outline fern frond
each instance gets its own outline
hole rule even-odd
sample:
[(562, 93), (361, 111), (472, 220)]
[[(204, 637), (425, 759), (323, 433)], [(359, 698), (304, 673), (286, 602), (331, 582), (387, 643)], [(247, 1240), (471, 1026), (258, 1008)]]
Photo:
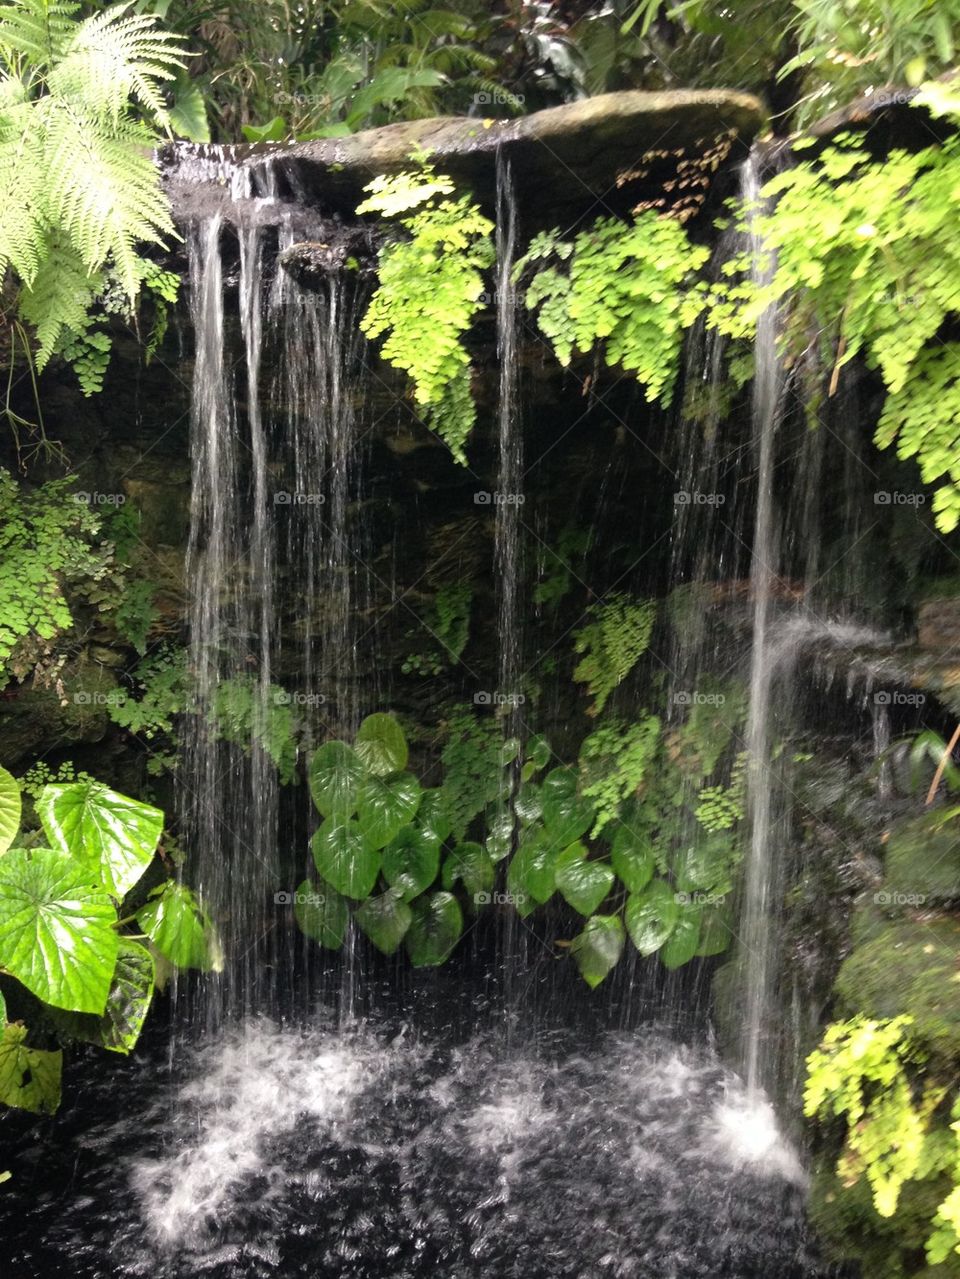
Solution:
[(30, 287), (22, 290), (19, 303), (21, 316), (35, 328), (38, 349), (35, 362), (38, 370), (42, 370), (68, 334), (82, 333), (89, 325), (88, 311), (103, 283), (100, 273), (90, 273), (82, 259), (73, 247), (59, 236), (53, 234), (45, 245), (41, 264)]
[(21, 55), (35, 67), (49, 66), (57, 59), (76, 28), (72, 16), (81, 6), (68, 0), (15, 0), (0, 7), (0, 53), (8, 66), (12, 66), (15, 55)]

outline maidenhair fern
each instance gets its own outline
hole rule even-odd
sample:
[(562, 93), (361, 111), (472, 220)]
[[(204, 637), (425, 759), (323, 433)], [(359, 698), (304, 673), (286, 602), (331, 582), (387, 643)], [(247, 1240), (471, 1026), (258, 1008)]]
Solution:
[(615, 718), (597, 729), (584, 740), (580, 754), (581, 787), (583, 796), (596, 807), (596, 815), (590, 838), (597, 838), (606, 826), (618, 819), (622, 802), (637, 794), (656, 755), (660, 739), (660, 721), (656, 715), (649, 715), (628, 725)]
[(656, 612), (655, 602), (648, 600), (639, 601), (617, 592), (589, 609), (590, 621), (575, 634), (574, 650), (582, 656), (573, 673), (573, 678), (586, 686), (594, 701), (588, 711), (590, 715), (600, 714), (614, 690), (630, 672), (648, 647)]
[(645, 211), (629, 223), (613, 218), (600, 219), (570, 242), (561, 241), (554, 231), (536, 237), (513, 271), (519, 281), (534, 262), (550, 262), (530, 282), (525, 295), (526, 306), (537, 313), (539, 326), (550, 341), (561, 364), (568, 365), (574, 352), (586, 355), (599, 343), (606, 363), (633, 373), (644, 387), (647, 399), (669, 402), (685, 333), (704, 306), (705, 288), (694, 276), (709, 257), (709, 249), (691, 243), (678, 220)]
[(36, 333), (38, 369), (57, 353), (75, 361), (85, 392), (99, 387), (109, 338), (94, 329), (95, 302), (115, 282), (130, 305), (155, 269), (140, 255), (141, 246), (160, 243), (175, 230), (150, 152), (160, 129), (170, 127), (162, 90), (183, 64), (179, 38), (158, 29), (156, 16), (132, 12), (130, 3), (114, 5), (81, 20), (79, 4), (40, 0), (17, 0), (0, 8), (0, 190), (7, 192), (0, 214), (0, 275), (11, 270), (19, 285), (18, 311)]
[(491, 237), (493, 226), (467, 194), (453, 200), (454, 185), (427, 166), (419, 173), (408, 172), (376, 180), (366, 188), (370, 194), (357, 210), (397, 218), (408, 235), (383, 247), (379, 260), (379, 283), (360, 326), (368, 338), (383, 338), (382, 353), (387, 362), (407, 372), (413, 381), (414, 399), (427, 424), (443, 438), (458, 461), (465, 462), (464, 445), (476, 418), (471, 392), (470, 359), (461, 339), (483, 304), (483, 272), (495, 258)]

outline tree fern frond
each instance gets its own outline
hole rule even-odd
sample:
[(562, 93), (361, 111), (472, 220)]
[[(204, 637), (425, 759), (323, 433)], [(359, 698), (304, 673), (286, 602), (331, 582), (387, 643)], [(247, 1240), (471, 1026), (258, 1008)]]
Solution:
[(42, 255), (43, 228), (41, 208), (45, 199), (45, 190), (41, 184), (44, 170), (30, 151), (31, 142), (28, 126), (33, 114), (32, 103), (21, 102), (5, 105), (0, 115), (0, 190), (7, 193), (0, 217), (0, 278), (10, 266), (26, 285), (31, 284), (39, 266)]
[(12, 65), (12, 55), (23, 55), (32, 65), (42, 67), (51, 65), (61, 53), (64, 46), (77, 27), (71, 17), (81, 6), (68, 0), (12, 0), (12, 3), (0, 6), (0, 55), (8, 65)]
[(43, 262), (31, 288), (24, 288), (20, 297), (20, 313), (27, 322), (34, 326), (38, 348), (35, 359), (37, 369), (42, 370), (65, 337), (71, 334), (82, 333), (89, 325), (88, 310), (102, 287), (104, 278), (98, 273), (90, 273), (81, 258), (72, 247), (54, 235), (47, 244)]

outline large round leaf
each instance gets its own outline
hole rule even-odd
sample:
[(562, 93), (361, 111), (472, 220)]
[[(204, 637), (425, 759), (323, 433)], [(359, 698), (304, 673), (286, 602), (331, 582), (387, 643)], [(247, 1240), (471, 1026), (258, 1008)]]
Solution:
[(721, 953), (727, 949), (734, 935), (731, 920), (731, 913), (724, 903), (723, 905), (706, 906), (702, 913), (699, 939), (696, 953), (697, 957), (710, 957)]
[(380, 870), (381, 860), (379, 852), (364, 838), (359, 824), (354, 821), (341, 821), (332, 817), (324, 822), (314, 835), (311, 844), (315, 864), (323, 879), (339, 892), (353, 899), (365, 899), (373, 889)]
[(202, 971), (219, 971), (221, 964), (219, 939), (209, 916), (191, 890), (179, 883), (169, 881), (151, 892), (146, 904), (136, 915), (137, 923), (159, 952), (176, 967), (198, 969)]
[(618, 916), (594, 916), (587, 920), (581, 933), (572, 940), (570, 949), (582, 976), (590, 987), (594, 988), (601, 983), (609, 972), (618, 963), (625, 941), (623, 926)]
[(155, 965), (153, 956), (147, 948), (132, 938), (120, 936), (117, 962), (105, 1010), (102, 1016), (51, 1009), (49, 1013), (57, 1030), (75, 1040), (93, 1043), (108, 1050), (126, 1055), (135, 1047), (151, 1004), (155, 982)]
[(60, 1105), (62, 1053), (58, 1051), (47, 1051), (28, 1048), (24, 1042), (28, 1032), (25, 1026), (16, 1023), (7, 1025), (0, 1037), (0, 1103), (36, 1113), (53, 1114)]
[(345, 742), (335, 740), (326, 743), (315, 751), (310, 763), (309, 780), (311, 794), (318, 811), (325, 817), (336, 815), (345, 820), (355, 813), (358, 789), (367, 772), (357, 753)]
[(369, 898), (357, 908), (354, 914), (356, 922), (371, 941), (382, 953), (389, 955), (395, 952), (409, 929), (413, 916), (411, 908), (403, 899), (400, 891), (392, 887), (383, 894)]
[(384, 776), (405, 769), (408, 758), (408, 747), (401, 727), (392, 715), (385, 713), (376, 713), (367, 717), (361, 724), (356, 737), (356, 751), (365, 767), (375, 775)]
[(338, 950), (342, 947), (349, 921), (349, 910), (347, 900), (328, 884), (319, 885), (308, 879), (300, 884), (295, 894), (294, 913), (299, 927), (305, 935), (327, 949)]
[(56, 1007), (99, 1014), (104, 1011), (118, 955), (118, 937), (114, 927), (117, 917), (115, 907), (87, 863), (51, 849), (13, 849), (0, 859), (0, 964), (40, 999)]
[(519, 787), (514, 803), (514, 808), (517, 816), (523, 824), (528, 825), (539, 820), (543, 814), (543, 797), (540, 787), (527, 781)]
[(615, 871), (621, 881), (630, 893), (640, 893), (652, 879), (655, 867), (655, 859), (653, 847), (647, 839), (635, 832), (629, 826), (621, 825), (618, 829), (612, 845), (611, 860)]
[(459, 879), (463, 884), (464, 888), (477, 904), (482, 904), (483, 894), (489, 895), (495, 880), (495, 865), (486, 849), (477, 843), (466, 842), (461, 844), (448, 855), (444, 863), (442, 875), (442, 881), (444, 889), (451, 890)]
[(734, 854), (732, 840), (729, 832), (715, 832), (684, 846), (675, 853), (672, 864), (678, 890), (685, 892), (725, 893), (731, 888), (731, 871)]
[(388, 883), (401, 891), (404, 900), (409, 901), (420, 894), (433, 883), (439, 870), (440, 857), (438, 844), (428, 840), (421, 831), (412, 826), (404, 826), (383, 851), (383, 873)]
[(591, 916), (610, 891), (615, 879), (613, 872), (607, 865), (588, 860), (587, 850), (582, 843), (574, 843), (559, 853), (555, 863), (555, 883), (565, 900), (582, 915)]
[(680, 910), (673, 888), (664, 880), (656, 879), (641, 894), (632, 894), (628, 900), (625, 913), (626, 925), (633, 943), (641, 955), (648, 956), (658, 950), (668, 939), (676, 924)]
[(508, 805), (497, 810), (488, 810), (486, 849), (491, 860), (498, 863), (510, 854), (514, 846), (516, 827), (515, 816)]
[(11, 774), (0, 766), (0, 854), (5, 853), (15, 838), (20, 825), (21, 813), (21, 797), (19, 785)]
[(161, 810), (118, 793), (95, 781), (45, 786), (37, 805), (38, 814), (52, 846), (88, 863), (95, 868), (107, 890), (120, 901), (138, 881), (153, 858), (163, 830), (164, 816)]
[(386, 777), (369, 777), (360, 788), (358, 799), (359, 805), (359, 827), (365, 841), (374, 848), (381, 848), (393, 839), (403, 826), (411, 822), (416, 814), (420, 800), (421, 792), (418, 780), (411, 773), (397, 773)]
[(405, 938), (405, 945), (414, 966), (436, 966), (445, 962), (461, 936), (463, 923), (461, 910), (456, 898), (449, 893), (441, 891), (420, 899), (411, 906), (413, 918)]
[(555, 867), (557, 852), (553, 845), (540, 834), (522, 843), (512, 858), (508, 869), (507, 880), (508, 891), (513, 895), (516, 909), (522, 917), (530, 914), (538, 905), (548, 901), (555, 889)]
[(665, 967), (671, 970), (678, 968), (694, 957), (699, 945), (701, 922), (701, 911), (695, 908), (683, 910), (680, 914), (670, 936), (660, 950), (659, 955)]
[(576, 840), (588, 830), (594, 821), (595, 811), (593, 805), (576, 794), (576, 774), (572, 769), (560, 768), (554, 770), (545, 777), (541, 789), (544, 825), (550, 838), (563, 849)]

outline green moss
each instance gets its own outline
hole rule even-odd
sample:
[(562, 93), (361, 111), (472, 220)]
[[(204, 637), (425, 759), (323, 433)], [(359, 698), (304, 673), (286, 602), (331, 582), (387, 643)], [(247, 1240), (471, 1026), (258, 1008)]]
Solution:
[(942, 813), (935, 811), (899, 824), (891, 836), (886, 849), (884, 893), (890, 900), (891, 908), (942, 904), (960, 899), (960, 832), (954, 823), (942, 824)]
[(952, 1072), (960, 1051), (960, 922), (947, 917), (922, 922), (911, 920), (892, 921), (867, 942), (855, 948), (842, 964), (834, 986), (843, 1016), (861, 1013), (877, 1018), (891, 1018), (907, 1013), (914, 1019), (913, 1036), (931, 1056), (932, 1064), (946, 1064)]

